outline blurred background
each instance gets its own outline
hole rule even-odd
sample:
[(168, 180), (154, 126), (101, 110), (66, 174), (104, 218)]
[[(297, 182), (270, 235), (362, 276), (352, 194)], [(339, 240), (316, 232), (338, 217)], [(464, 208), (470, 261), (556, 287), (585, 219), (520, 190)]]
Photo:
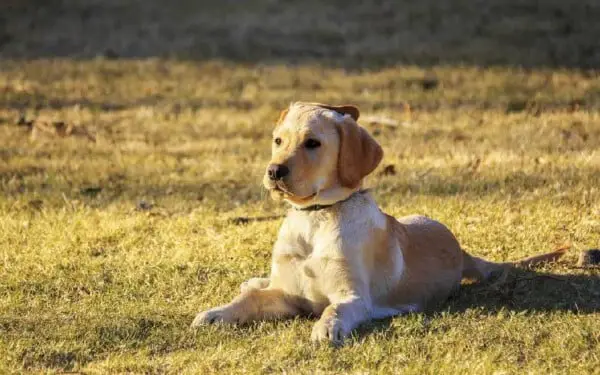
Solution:
[(554, 0), (458, 0), (441, 2), (436, 0), (406, 1), (358, 1), (224, 0), (220, 1), (94, 0), (4, 0), (0, 6), (0, 57), (26, 59), (58, 57), (85, 59), (103, 57), (111, 59), (126, 58), (171, 58), (200, 61), (214, 59), (252, 63), (282, 63), (293, 64), (310, 62), (348, 68), (372, 68), (401, 64), (425, 66), (462, 64), (483, 67), (495, 66), (552, 67), (587, 69), (599, 67), (600, 61), (600, 2), (593, 0), (568, 1)]
[[(280, 110), (295, 100), (356, 104), (363, 111), (363, 124), (381, 139), (400, 179), (375, 181), (391, 190), (489, 193), (504, 187), (513, 192), (546, 184), (534, 169), (548, 153), (594, 149), (598, 128), (595, 114), (600, 106), (600, 2), (593, 0), (566, 2), (561, 0), (349, 1), (224, 0), (220, 1), (90, 0), (6, 0), (0, 3), (0, 122), (11, 126), (0, 127), (7, 163), (3, 173), (7, 191), (33, 191), (50, 196), (46, 204), (65, 204), (60, 193), (79, 195), (91, 186), (90, 205), (101, 205), (122, 199), (168, 199), (173, 196), (217, 198), (223, 190), (235, 198), (218, 204), (225, 206), (253, 202), (266, 204), (259, 182), (268, 154), (271, 127)], [(479, 176), (473, 180), (468, 166), (464, 177), (431, 161), (394, 163), (424, 155), (447, 154), (453, 164), (476, 166)], [(516, 153), (518, 162), (502, 171), (486, 167), (488, 152)], [(231, 165), (243, 162), (251, 173), (240, 175)], [(201, 158), (206, 152), (220, 160)], [(24, 151), (40, 153), (27, 157)]]

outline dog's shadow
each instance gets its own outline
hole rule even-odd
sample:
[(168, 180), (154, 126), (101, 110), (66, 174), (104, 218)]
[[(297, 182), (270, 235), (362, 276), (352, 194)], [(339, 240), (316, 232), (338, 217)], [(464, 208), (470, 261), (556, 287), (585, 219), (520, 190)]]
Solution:
[[(566, 311), (578, 314), (588, 314), (600, 311), (600, 268), (583, 270), (575, 269), (573, 274), (556, 274), (514, 267), (506, 271), (502, 279), (483, 283), (464, 285), (444, 304), (434, 311), (427, 312), (426, 316), (433, 318), (441, 312), (453, 314), (461, 314), (470, 309), (480, 309), (483, 313), (492, 315), (504, 310), (534, 314), (539, 312)], [(394, 319), (387, 319), (365, 324), (355, 332), (360, 338), (374, 332), (388, 330)]]

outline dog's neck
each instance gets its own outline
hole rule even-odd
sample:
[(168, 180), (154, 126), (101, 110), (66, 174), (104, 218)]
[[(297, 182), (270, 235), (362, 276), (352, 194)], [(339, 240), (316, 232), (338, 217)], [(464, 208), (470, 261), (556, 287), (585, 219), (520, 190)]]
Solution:
[(307, 204), (303, 205), (292, 204), (294, 209), (300, 211), (321, 211), (341, 204), (349, 200), (358, 194), (362, 194), (368, 191), (359, 186), (353, 189), (343, 188), (339, 188), (331, 189), (321, 192), (316, 200)]

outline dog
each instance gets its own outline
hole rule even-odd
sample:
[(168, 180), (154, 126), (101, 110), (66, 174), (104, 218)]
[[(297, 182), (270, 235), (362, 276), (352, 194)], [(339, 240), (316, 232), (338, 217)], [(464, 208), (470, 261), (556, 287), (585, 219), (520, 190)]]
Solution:
[(214, 323), (245, 324), (253, 321), (289, 318), (300, 315), (320, 316), (313, 328), (311, 337), (313, 341), (340, 345), (360, 323), (370, 320), (435, 309), (460, 287), (462, 280), (485, 281), (494, 273), (515, 265), (528, 266), (536, 263), (555, 260), (564, 254), (563, 250), (509, 263), (494, 263), (471, 255), (464, 251), (451, 231), (441, 223), (424, 216), (410, 216), (397, 219), (382, 212), (368, 191), (362, 189), (362, 180), (376, 169), (383, 156), (382, 148), (368, 132), (358, 124), (359, 110), (351, 105), (334, 106), (315, 103), (295, 102), (281, 113), (273, 134), (272, 157), (262, 182), (273, 198), (286, 200), (292, 207), (283, 222), (274, 246), (270, 278), (253, 278), (242, 284), (240, 295), (227, 304), (199, 313), (192, 323), (192, 327)]

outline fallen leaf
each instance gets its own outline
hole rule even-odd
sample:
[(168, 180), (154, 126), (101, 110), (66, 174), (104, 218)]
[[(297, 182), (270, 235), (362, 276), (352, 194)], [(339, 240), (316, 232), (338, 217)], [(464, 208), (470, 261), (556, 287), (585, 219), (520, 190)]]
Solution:
[(136, 210), (141, 211), (147, 211), (151, 210), (154, 206), (153, 204), (149, 203), (144, 200), (141, 200), (137, 202), (136, 206)]
[(395, 165), (391, 164), (385, 166), (383, 170), (380, 173), (380, 175), (385, 176), (391, 176), (396, 175)]
[(80, 191), (81, 194), (88, 196), (95, 197), (101, 192), (103, 188), (101, 187), (85, 187), (87, 188), (82, 188)]

